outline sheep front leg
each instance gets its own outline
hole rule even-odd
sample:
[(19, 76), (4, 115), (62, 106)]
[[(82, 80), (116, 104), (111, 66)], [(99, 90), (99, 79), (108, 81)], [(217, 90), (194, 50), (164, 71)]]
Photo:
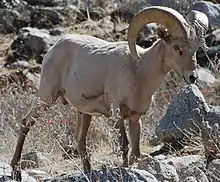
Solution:
[(91, 170), (90, 161), (89, 163), (89, 158), (88, 154), (86, 150), (86, 138), (88, 130), (91, 120), (92, 116), (87, 114), (84, 114), (80, 112), (77, 112), (77, 117), (78, 115), (77, 122), (76, 135), (77, 145), (77, 149), (80, 157), (82, 161), (84, 171)]
[(139, 117), (133, 117), (129, 119), (129, 130), (131, 146), (131, 153), (129, 157), (129, 165), (130, 165), (137, 161), (137, 160), (140, 156), (140, 141), (141, 125), (141, 119), (140, 121)]
[(124, 122), (124, 119), (122, 118), (118, 120), (115, 125), (115, 128), (119, 130), (119, 136), (118, 138), (120, 147), (120, 151), (122, 151), (122, 158), (123, 162), (122, 166), (127, 167), (128, 165), (128, 155), (127, 157), (129, 149), (128, 146), (128, 139), (126, 133)]

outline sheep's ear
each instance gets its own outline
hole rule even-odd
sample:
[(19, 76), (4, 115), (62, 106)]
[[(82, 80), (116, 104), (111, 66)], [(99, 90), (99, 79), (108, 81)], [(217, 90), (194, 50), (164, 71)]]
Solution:
[(165, 27), (158, 26), (157, 29), (157, 33), (158, 37), (162, 39), (168, 43), (171, 42), (171, 36), (167, 29), (163, 28)]

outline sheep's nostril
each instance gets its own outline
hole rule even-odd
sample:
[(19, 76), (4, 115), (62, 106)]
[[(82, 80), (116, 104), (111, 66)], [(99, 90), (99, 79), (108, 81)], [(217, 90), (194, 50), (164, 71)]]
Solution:
[(189, 78), (190, 82), (194, 84), (197, 78), (198, 77), (193, 76), (195, 75), (190, 75)]

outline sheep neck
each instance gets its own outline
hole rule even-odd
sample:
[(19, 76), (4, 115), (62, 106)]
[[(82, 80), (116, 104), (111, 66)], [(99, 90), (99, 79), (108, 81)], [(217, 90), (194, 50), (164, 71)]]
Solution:
[[(137, 66), (137, 82), (139, 82), (139, 93), (142, 93), (142, 100), (149, 100), (157, 89), (158, 89), (163, 82), (167, 74), (171, 69), (164, 64), (166, 48), (165, 43), (161, 40), (157, 40), (151, 48), (147, 49), (146, 49), (145, 53), (140, 61)], [(154, 59), (151, 58), (155, 57), (154, 58)]]

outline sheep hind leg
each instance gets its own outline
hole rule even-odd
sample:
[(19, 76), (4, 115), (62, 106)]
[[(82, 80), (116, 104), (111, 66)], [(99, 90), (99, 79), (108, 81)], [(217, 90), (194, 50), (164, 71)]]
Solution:
[(87, 114), (85, 114), (81, 112), (77, 111), (77, 125), (76, 132), (77, 148), (79, 155), (81, 159), (84, 171), (92, 170), (91, 169), (91, 168), (89, 160), (89, 156), (86, 149), (86, 138), (89, 127), (91, 120), (92, 116)]
[[(12, 172), (12, 176), (15, 180), (20, 181), (21, 181), (21, 175), (18, 164), (21, 158), (21, 155), (25, 140), (27, 135), (30, 130), (31, 127), (35, 124), (36, 120), (37, 119), (39, 118), (42, 111), (46, 111), (48, 110), (50, 105), (55, 102), (59, 96), (60, 95), (54, 94), (51, 100), (51, 102), (49, 105), (49, 102), (44, 102), (38, 103), (38, 99), (36, 98), (31, 109), (30, 110), (21, 120), (21, 124), (18, 136), (18, 138), (15, 150), (13, 157), (11, 161)], [(44, 97), (40, 96), (40, 99), (43, 100), (43, 98)]]

